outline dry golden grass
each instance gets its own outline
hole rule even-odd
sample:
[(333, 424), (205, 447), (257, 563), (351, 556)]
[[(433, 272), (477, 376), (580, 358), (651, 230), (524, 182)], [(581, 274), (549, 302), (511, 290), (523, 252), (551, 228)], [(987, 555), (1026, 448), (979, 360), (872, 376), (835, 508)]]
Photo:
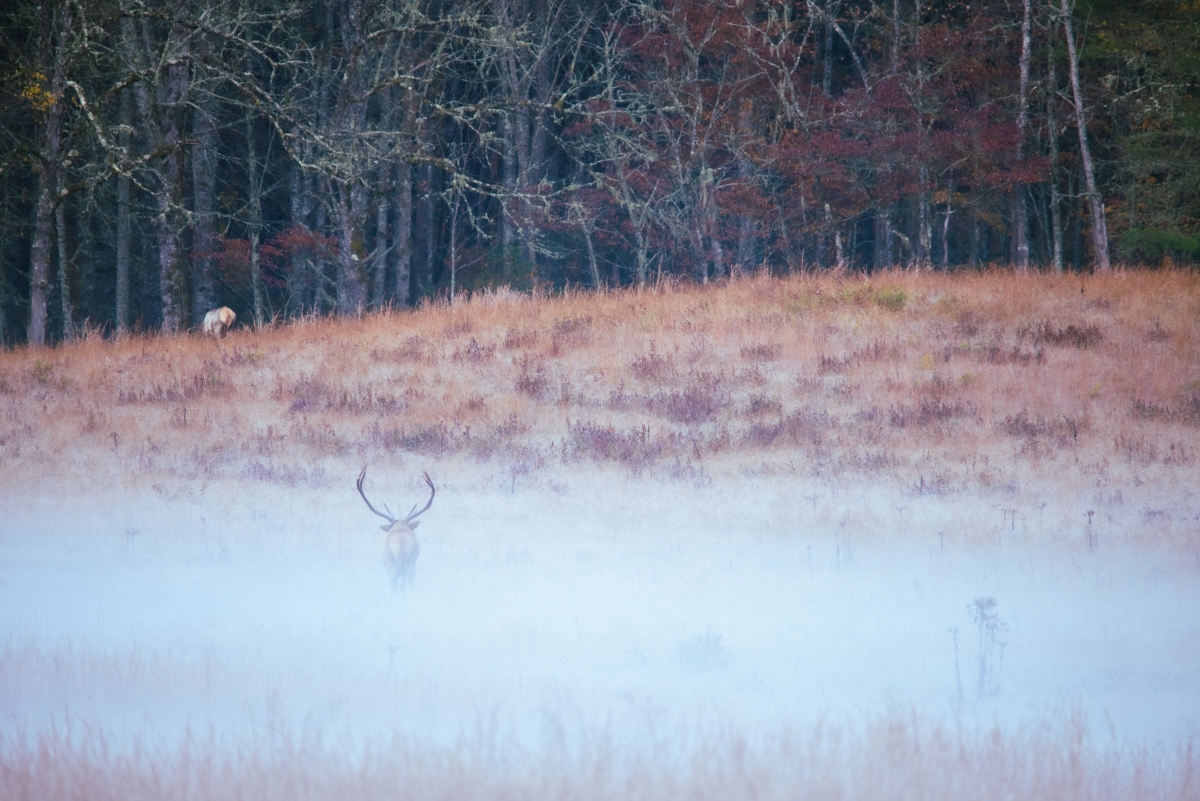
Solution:
[(513, 798), (595, 799), (901, 799), (1068, 801), (1074, 800), (1183, 801), (1197, 797), (1195, 754), (1188, 748), (1162, 749), (1096, 747), (1079, 719), (1069, 719), (1060, 730), (1036, 727), (1011, 735), (999, 731), (971, 734), (911, 717), (889, 717), (853, 732), (819, 728), (803, 738), (784, 735), (756, 745), (732, 735), (704, 738), (687, 749), (666, 740), (629, 758), (604, 735), (579, 748), (550, 748), (544, 757), (515, 752), (489, 741), (438, 749), (400, 738), (357, 753), (318, 743), (279, 742), (241, 750), (235, 758), (202, 734), (166, 754), (110, 747), (103, 737), (89, 732), (61, 732), (31, 741), (0, 741), (0, 794), (13, 801), (70, 798), (138, 800), (255, 798), (260, 799), (478, 799)]
[(794, 473), (848, 480), (890, 481), (917, 492), (1002, 491), (1048, 475), (1086, 483), (1132, 469), (1138, 481), (1194, 480), (1200, 432), (1200, 282), (1194, 274), (1171, 271), (1082, 278), (997, 273), (961, 276), (891, 273), (860, 280), (835, 277), (753, 278), (718, 287), (531, 298), (506, 291), (402, 314), (380, 314), (358, 321), (317, 320), (258, 332), (240, 328), (220, 345), (196, 336), (103, 339), (97, 336), (52, 350), (0, 353), (0, 461), (7, 476), (73, 475), (80, 480), (172, 476), (187, 480), (236, 479), (318, 487), (362, 464), (405, 452), (432, 459), (494, 463), (498, 472), (551, 475), (561, 463), (617, 464), (651, 477), (701, 480), (728, 471)]

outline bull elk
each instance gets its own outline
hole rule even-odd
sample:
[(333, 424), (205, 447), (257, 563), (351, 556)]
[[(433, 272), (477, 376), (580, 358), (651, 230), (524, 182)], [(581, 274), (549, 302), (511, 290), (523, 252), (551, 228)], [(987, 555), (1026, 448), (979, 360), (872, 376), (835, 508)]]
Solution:
[(357, 480), (356, 485), (359, 493), (370, 510), (375, 514), (386, 519), (388, 523), (379, 527), (387, 534), (384, 544), (384, 561), (389, 573), (393, 589), (412, 586), (415, 576), (415, 566), (419, 553), (419, 545), (414, 531), (420, 523), (415, 519), (431, 507), (437, 490), (427, 472), (423, 472), (424, 479), (431, 491), (430, 499), (422, 509), (416, 511), (416, 503), (406, 517), (399, 518), (392, 515), (389, 508), (384, 504), (385, 513), (376, 509), (367, 498), (363, 490), (363, 484), (367, 469), (365, 465)]
[(202, 330), (203, 336), (211, 336), (216, 340), (220, 340), (236, 320), (236, 314), (229, 307), (222, 307), (208, 311), (203, 320)]

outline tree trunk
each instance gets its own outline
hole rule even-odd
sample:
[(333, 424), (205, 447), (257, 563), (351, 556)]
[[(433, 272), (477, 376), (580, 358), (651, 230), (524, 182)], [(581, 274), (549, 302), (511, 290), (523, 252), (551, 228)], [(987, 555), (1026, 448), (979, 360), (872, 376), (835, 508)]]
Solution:
[(1071, 7), (1073, 0), (1061, 0), (1062, 19), (1068, 47), (1069, 71), (1073, 95), (1077, 128), (1080, 145), (1080, 153), (1092, 218), (1092, 234), (1096, 272), (1107, 273), (1111, 268), (1109, 253), (1107, 229), (1104, 205), (1096, 185), (1093, 162), (1088, 145), (1085, 117), (1085, 107), (1079, 80), (1077, 51), (1071, 21)]
[(256, 329), (261, 329), (265, 321), (264, 301), (261, 277), (261, 255), (260, 248), (261, 222), (252, 219), (248, 232), (250, 267), (250, 274), (252, 289), (253, 317)]
[(893, 0), (893, 17), (892, 21), (893, 29), (891, 47), (891, 69), (894, 74), (899, 70), (901, 36), (901, 21), (900, 0)]
[(952, 207), (954, 182), (952, 177), (948, 183), (947, 200), (945, 214), (942, 229), (942, 268), (943, 272), (948, 271), (949, 264), (948, 237), (948, 233), (951, 215), (955, 212)]
[[(311, 262), (298, 252), (292, 251), (288, 279), (288, 297), (284, 312), (289, 315), (304, 314), (309, 306), (309, 299), (311, 292), (309, 271)], [(300, 164), (294, 161), (289, 164), (289, 227), (294, 229), (298, 226), (306, 226), (309, 208), (306, 177)]]
[[(170, 149), (165, 159), (165, 181), (159, 193), (160, 253), (160, 289), (162, 301), (162, 329), (164, 333), (176, 333), (183, 329), (185, 321), (185, 305), (188, 297), (186, 282), (186, 257), (181, 243), (184, 225), (183, 208), (183, 154), (181, 148), (184, 103), (189, 87), (189, 67), (183, 63), (175, 63), (168, 68), (168, 103), (164, 110), (166, 121), (163, 144)], [(175, 35), (184, 36), (183, 30), (176, 30)]]
[[(1077, 273), (1082, 272), (1086, 255), (1084, 239), (1084, 209), (1085, 201), (1081, 199), (1079, 203), (1074, 204), (1073, 241), (1073, 270)], [(1078, 178), (1074, 183), (1078, 184)]]
[[(35, 215), (34, 235), (31, 248), (30, 322), (27, 337), (29, 345), (33, 347), (41, 347), (46, 344), (48, 300), (49, 288), (49, 266), (51, 250), (51, 233), (53, 221), (52, 193), (48, 178), (43, 172)], [(54, 116), (55, 112), (52, 108), (48, 115)], [(48, 135), (43, 141), (49, 141)]]
[(590, 229), (585, 219), (582, 226), (588, 257), (589, 269), (593, 284), (593, 288), (598, 291), (602, 288), (598, 266)]
[(360, 317), (364, 309), (364, 280), (361, 257), (363, 235), (362, 228), (365, 200), (365, 189), (361, 186), (341, 183), (338, 188), (338, 210), (340, 233), (337, 287), (337, 304), (339, 317)]
[(157, 328), (161, 320), (160, 316), (158, 254), (153, 220), (148, 215), (139, 228), (140, 238), (144, 245), (136, 266), (139, 293), (134, 308), (134, 321), (137, 328), (144, 332)]
[(181, 330), (184, 317), (181, 300), (185, 297), (186, 285), (183, 263), (184, 256), (179, 235), (181, 226), (178, 211), (181, 198), (178, 181), (181, 172), (180, 155), (177, 150), (166, 157), (165, 175), (155, 194), (157, 239), (158, 243), (159, 291), (161, 307), (161, 331), (165, 334), (174, 334)]
[(199, 102), (195, 109), (192, 125), (192, 136), (194, 143), (191, 147), (194, 221), (193, 238), (192, 324), (197, 326), (201, 324), (207, 311), (219, 306), (214, 272), (215, 268), (213, 253), (216, 246), (216, 214), (215, 197), (216, 157), (219, 146), (216, 123), (211, 102)]
[[(513, 275), (513, 252), (517, 245), (518, 226), (514, 218), (516, 209), (515, 195), (519, 178), (519, 162), (516, 123), (513, 108), (520, 106), (519, 84), (514, 55), (508, 42), (499, 42), (505, 51), (499, 60), (499, 73), (502, 86), (501, 91), (509, 102), (510, 109), (500, 112), (497, 121), (501, 150), (501, 196), (500, 225), (502, 257), (506, 279)], [(503, 40), (513, 35), (512, 15), (508, 0), (495, 0), (494, 7), (498, 34)]]
[(516, 190), (518, 171), (514, 124), (511, 112), (502, 112), (500, 116), (502, 155), (501, 236), (502, 256), (506, 276), (513, 275), (513, 251), (516, 246), (517, 236), (517, 225), (514, 216), (514, 197)]
[[(386, 278), (389, 248), (388, 246), (390, 206), (386, 192), (381, 192), (377, 200), (375, 246), (373, 253), (373, 260), (374, 276), (372, 306), (377, 309), (382, 308), (386, 301)], [(382, 174), (388, 167), (381, 167), (380, 185), (386, 186), (386, 179)]]
[(1052, 242), (1052, 264), (1055, 274), (1063, 274), (1063, 235), (1061, 213), (1061, 200), (1059, 190), (1060, 177), (1059, 172), (1058, 128), (1055, 113), (1058, 92), (1054, 54), (1053, 48), (1048, 48), (1048, 70), (1047, 79), (1049, 86), (1047, 109), (1047, 121), (1049, 133), (1051, 179), (1050, 208)]
[[(189, 87), (189, 74), (187, 64), (178, 60), (166, 68), (166, 84), (153, 93), (143, 80), (134, 85), (135, 96), (144, 127), (154, 137), (156, 149), (164, 154), (160, 165), (151, 178), (156, 209), (154, 220), (158, 250), (159, 295), (161, 312), (161, 331), (166, 334), (176, 333), (182, 328), (187, 297), (185, 262), (181, 239), (184, 224), (182, 210), (182, 185), (183, 171), (181, 145), (184, 104)], [(170, 31), (164, 47), (171, 48), (170, 40), (185, 33), (176, 25)], [(144, 27), (141, 41), (148, 43), (153, 40), (149, 32), (149, 21), (143, 20)], [(139, 53), (134, 56), (135, 63), (141, 63), (145, 54)], [(137, 41), (126, 40), (132, 51)]]
[[(436, 220), (434, 182), (435, 176), (432, 164), (426, 163), (420, 166), (421, 177), (418, 188), (417, 227), (416, 235), (420, 241), (418, 284), (418, 291), (422, 293), (430, 291), (433, 283), (434, 259), (436, 237), (435, 224)], [(507, 265), (509, 256), (509, 247), (505, 247), (504, 260)]]
[(873, 265), (875, 270), (888, 270), (893, 266), (891, 249), (889, 216), (885, 210), (876, 210), (874, 217), (874, 254)]
[[(619, 187), (619, 201), (629, 216), (635, 240), (635, 273), (634, 278), (639, 288), (645, 287), (648, 275), (648, 240), (646, 229), (651, 209), (652, 197), (640, 203), (626, 180), (626, 165), (618, 163), (616, 171)], [(614, 261), (613, 275), (614, 287), (619, 286), (619, 269)], [(703, 261), (703, 249), (700, 254), (702, 266), (707, 270), (706, 262)], [(692, 230), (694, 240), (699, 234)]]
[[(714, 277), (719, 278), (725, 274), (723, 247), (719, 237), (714, 233), (717, 229), (717, 220), (710, 218), (710, 233), (709, 237), (710, 249), (713, 266), (713, 271)], [(733, 278), (732, 267), (729, 271), (729, 278)]]
[[(704, 247), (702, 231), (699, 224), (689, 224), (688, 230), (693, 258), (696, 264), (696, 268), (700, 271), (703, 284), (708, 284), (711, 272), (709, 260)], [(644, 284), (646, 278), (639, 270), (639, 284)]]
[[(529, 126), (527, 149), (519, 150), (523, 157), (521, 167), (522, 189), (527, 198), (537, 194), (539, 185), (546, 176), (548, 132), (546, 106), (549, 102), (551, 89), (547, 59), (544, 53), (539, 52), (535, 56), (538, 60), (533, 71), (533, 94), (538, 106), (530, 113), (528, 106), (524, 107), (523, 125)], [(531, 270), (536, 276), (538, 268), (538, 255), (537, 246), (540, 230), (533, 224), (537, 217), (532, 202), (526, 198), (523, 204), (523, 234), (524, 258), (529, 264)], [(537, 3), (533, 11), (534, 16), (543, 17), (547, 13), (543, 3)]]
[(744, 270), (753, 268), (755, 263), (755, 238), (753, 234), (753, 220), (747, 215), (741, 215), (739, 219), (736, 263), (740, 269)]
[[(117, 178), (116, 267), (115, 324), (117, 333), (126, 333), (130, 320), (131, 224), (131, 179), (127, 171), (122, 170)], [(133, 121), (132, 90), (124, 87), (120, 93), (118, 104), (119, 127), (117, 137), (119, 151), (125, 156), (129, 153), (131, 142), (130, 133)], [(122, 40), (132, 37), (132, 19), (121, 19)]]
[(248, 212), (247, 236), (249, 244), (250, 275), (255, 329), (261, 329), (265, 322), (264, 297), (261, 276), (261, 265), (260, 242), (262, 223), (262, 209), (261, 205), (262, 183), (265, 170), (259, 168), (253, 121), (253, 115), (247, 115), (245, 122), (245, 135), (247, 147), (247, 164)]
[[(10, 309), (14, 295), (9, 281), (0, 281), (0, 348), (8, 347), (11, 343), (9, 335)], [(0, 264), (15, 264), (17, 260), (13, 253), (14, 237), (5, 237), (6, 241), (0, 242)]]
[[(1018, 133), (1017, 151), (1016, 155), (1018, 162), (1024, 158), (1024, 147), (1028, 121), (1028, 87), (1030, 68), (1031, 28), (1031, 0), (1023, 0), (1022, 39), (1018, 100), (1019, 105), (1017, 121)], [(1029, 265), (1028, 218), (1025, 183), (1017, 183), (1012, 189), (1013, 243), (1013, 263), (1018, 272), (1028, 271)]]
[(536, 276), (537, 268), (536, 233), (530, 226), (532, 208), (527, 196), (535, 191), (538, 181), (535, 177), (532, 161), (531, 144), (533, 137), (530, 130), (531, 116), (527, 106), (523, 106), (517, 111), (516, 142), (519, 161), (520, 189), (523, 196), (519, 206), (521, 210), (521, 219), (519, 224), (521, 252), (524, 270)]
[[(69, 275), (68, 274), (69, 260), (68, 255), (69, 251), (65, 210), (66, 204), (60, 200), (55, 210), (56, 245), (58, 268), (58, 284), (62, 318), (62, 339), (66, 341), (75, 338), (74, 321), (74, 307)], [(64, 183), (63, 178), (64, 170), (60, 167), (57, 176), (57, 195), (61, 198)]]
[[(76, 226), (76, 244), (74, 264), (80, 292), (79, 305), (85, 312), (84, 323), (88, 324), (97, 317), (98, 307), (97, 299), (95, 247), (93, 233), (93, 219), (90, 210), (93, 206), (93, 198), (89, 196), (86, 202), (81, 203), (75, 218)], [(85, 333), (76, 326), (76, 334)]]
[(917, 260), (919, 267), (928, 269), (932, 264), (932, 229), (930, 196), (928, 185), (928, 167), (922, 163), (920, 170), (920, 178), (921, 188), (918, 194), (918, 247)]
[(648, 250), (648, 245), (644, 230), (640, 226), (636, 230), (636, 274), (637, 284), (639, 288), (643, 288), (647, 282), (649, 261), (647, 256)]
[[(503, 128), (504, 190), (507, 200), (502, 233), (506, 254), (511, 252), (514, 242), (519, 246), (523, 272), (537, 275), (537, 235), (531, 226), (532, 208), (529, 198), (541, 180), (545, 148), (544, 111), (530, 112), (531, 88), (542, 103), (549, 97), (550, 87), (543, 53), (539, 51), (532, 55), (532, 62), (523, 52), (506, 44), (500, 63), (500, 75), (503, 85), (502, 91), (513, 109), (502, 114), (501, 124)], [(498, 0), (495, 4), (496, 16), (501, 34), (507, 36), (515, 34), (514, 14), (507, 0)], [(517, 13), (521, 22), (535, 23), (546, 16), (546, 8), (535, 2), (531, 8), (523, 4)], [(537, 39), (536, 25), (529, 32)]]
[[(336, 288), (336, 274), (340, 268), (336, 262), (332, 266), (334, 276), (330, 277), (331, 265), (322, 259), (318, 264), (315, 272), (314, 307), (324, 314), (335, 311), (337, 307)], [(331, 232), (331, 225), (329, 221), (329, 204), (318, 201), (315, 212), (315, 230), (327, 237)], [(320, 176), (316, 181), (319, 186), (319, 196), (325, 198), (333, 197), (332, 182), (325, 176)]]
[[(752, 266), (755, 259), (756, 243), (754, 235), (755, 221), (754, 215), (748, 213), (739, 215), (736, 263), (744, 269)], [(752, 108), (750, 101), (744, 101), (740, 104), (738, 124), (739, 137), (743, 143), (753, 141), (755, 134), (753, 127)], [(737, 154), (738, 176), (745, 186), (751, 185), (754, 179), (754, 168), (743, 147), (739, 146)], [(801, 202), (803, 207), (803, 193), (801, 193)]]
[[(805, 196), (802, 190), (800, 194), (801, 206), (801, 233), (799, 245), (794, 241), (788, 226), (787, 216), (783, 213), (778, 196), (772, 197), (773, 213), (773, 219), (783, 243), (783, 251), (785, 255), (786, 271), (788, 275), (792, 275), (798, 265), (801, 272), (806, 269), (806, 257), (805, 242), (811, 238)], [(823, 248), (818, 238), (817, 255), (818, 261), (824, 256)], [(755, 241), (755, 257), (757, 260), (757, 242)]]
[(831, 97), (832, 73), (833, 26), (831, 22), (827, 21), (824, 26), (823, 71), (822, 89), (823, 95), (827, 98)]
[(549, 72), (548, 59), (542, 55), (539, 59), (535, 72), (534, 93), (538, 104), (532, 116), (532, 124), (529, 166), (526, 177), (529, 181), (528, 188), (533, 191), (547, 174), (547, 151), (549, 136), (546, 107), (550, 102), (552, 87)]
[[(73, 7), (66, 3), (60, 5), (47, 3), (39, 9), (42, 40), (41, 59), (44, 71), (52, 74), (50, 86), (50, 104), (42, 127), (40, 149), (41, 173), (35, 213), (34, 235), (31, 247), (30, 284), (30, 321), (27, 336), (30, 347), (42, 347), (46, 345), (52, 230), (55, 210), (54, 195), (59, 179), (62, 140), (63, 94), (68, 43), (73, 25)], [(61, 13), (56, 41), (52, 30), (53, 12), (57, 8)]]
[(845, 268), (846, 264), (842, 238), (840, 229), (834, 225), (831, 206), (827, 201), (824, 205), (825, 219), (827, 232), (832, 234), (834, 240), (835, 250), (836, 268), (840, 270)]
[(981, 262), (981, 252), (982, 230), (981, 221), (977, 213), (972, 213), (972, 224), (970, 246), (969, 262), (972, 269), (979, 269)]
[(396, 252), (395, 261), (395, 282), (394, 301), (399, 308), (410, 306), (411, 284), (411, 261), (413, 249), (413, 215), (412, 164), (403, 158), (397, 163), (395, 195), (396, 221), (394, 243)]
[(455, 190), (453, 202), (448, 204), (449, 219), (448, 224), (449, 229), (448, 256), (450, 279), (449, 294), (451, 306), (455, 303), (455, 297), (457, 292), (456, 275), (458, 266), (457, 253), (457, 235), (461, 197), (459, 193)]

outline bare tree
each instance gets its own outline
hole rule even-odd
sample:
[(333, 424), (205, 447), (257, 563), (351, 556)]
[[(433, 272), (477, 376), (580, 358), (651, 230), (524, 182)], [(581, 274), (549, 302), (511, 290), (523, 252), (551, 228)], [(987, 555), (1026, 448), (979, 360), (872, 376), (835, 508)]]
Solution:
[(175, 333), (184, 326), (186, 300), (186, 255), (183, 248), (182, 236), (188, 222), (183, 200), (184, 132), (190, 83), (189, 52), (191, 44), (187, 27), (178, 19), (162, 20), (160, 15), (139, 6), (127, 10), (137, 25), (135, 36), (123, 41), (128, 66), (135, 75), (134, 96), (142, 127), (158, 160), (155, 168), (145, 171), (143, 180), (154, 200), (155, 210), (153, 221), (157, 239), (161, 326), (164, 333)]
[(192, 314), (193, 324), (198, 324), (207, 310), (216, 305), (218, 299), (214, 272), (215, 262), (212, 254), (216, 246), (216, 178), (219, 141), (215, 97), (207, 93), (196, 100), (192, 117), (191, 154), (193, 202)]
[[(73, 339), (75, 335), (74, 321), (75, 307), (71, 283), (68, 271), (70, 261), (69, 256), (68, 236), (66, 216), (66, 201), (61, 201), (56, 204), (55, 211), (56, 246), (58, 273), (58, 288), (62, 318), (63, 340)], [(57, 170), (56, 197), (61, 197), (64, 189), (64, 175), (70, 163), (69, 158)]]
[(261, 262), (262, 206), (263, 184), (267, 170), (264, 162), (260, 161), (255, 126), (255, 114), (246, 114), (244, 125), (246, 145), (246, 172), (247, 194), (245, 210), (247, 239), (249, 246), (249, 266), (252, 297), (252, 309), (255, 327), (261, 329), (266, 321), (265, 302), (261, 273)]
[(1054, 48), (1048, 48), (1047, 68), (1046, 117), (1050, 154), (1050, 222), (1052, 241), (1052, 267), (1056, 274), (1063, 274), (1063, 233), (1062, 226), (1059, 164), (1058, 123), (1055, 111), (1058, 100), (1058, 87)]
[[(60, 171), (64, 168), (62, 155), (65, 81), (74, 19), (74, 5), (69, 2), (60, 4), (44, 3), (39, 6), (38, 30), (40, 37), (39, 60), (45, 73), (50, 75), (46, 96), (45, 118), (41, 128), (38, 152), (38, 171), (40, 175), (31, 252), (30, 291), (31, 312), (27, 337), (30, 345), (38, 347), (46, 345), (51, 239), (57, 197), (61, 196)], [(64, 254), (60, 253), (60, 264)]]
[(396, 304), (402, 308), (410, 304), (411, 268), (413, 248), (413, 194), (412, 165), (405, 157), (397, 160), (394, 195), (395, 199), (394, 205), (396, 222), (394, 230), (395, 273), (394, 298)]
[(1096, 185), (1094, 166), (1088, 142), (1085, 105), (1080, 84), (1076, 43), (1071, 22), (1074, 0), (1060, 0), (1061, 19), (1068, 48), (1068, 63), (1080, 149), (1080, 156), (1083, 169), (1092, 220), (1092, 234), (1096, 272), (1106, 273), (1111, 269), (1104, 204)]
[[(1023, 13), (1021, 27), (1021, 48), (1019, 68), (1018, 112), (1017, 119), (1018, 138), (1016, 155), (1018, 162), (1024, 158), (1024, 148), (1028, 125), (1028, 90), (1030, 70), (1031, 32), (1031, 0), (1023, 0)], [(1025, 195), (1026, 189), (1024, 182), (1017, 182), (1013, 188), (1012, 207), (1014, 229), (1013, 233), (1014, 241), (1013, 245), (1014, 265), (1018, 271), (1026, 271), (1030, 266), (1028, 232), (1028, 215)]]
[[(118, 332), (126, 332), (129, 322), (132, 221), (132, 205), (131, 200), (132, 182), (128, 171), (121, 171), (117, 176), (116, 242), (115, 289), (115, 324)], [(130, 152), (132, 131), (132, 92), (126, 87), (119, 90), (119, 99), (117, 143), (118, 153), (126, 155)], [(122, 27), (133, 22), (122, 20)]]

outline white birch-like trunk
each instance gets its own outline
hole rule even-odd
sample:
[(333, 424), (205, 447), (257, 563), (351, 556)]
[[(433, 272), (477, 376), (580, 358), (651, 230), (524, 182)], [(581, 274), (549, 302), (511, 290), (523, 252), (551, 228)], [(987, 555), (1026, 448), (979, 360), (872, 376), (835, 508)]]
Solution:
[(953, 178), (948, 182), (946, 206), (942, 229), (942, 268), (944, 272), (948, 270), (949, 265), (948, 244), (948, 231), (951, 217), (954, 212), (952, 205), (953, 197)]
[(598, 291), (602, 288), (594, 246), (589, 228), (585, 221), (583, 226), (583, 230), (589, 263), (589, 267), (594, 289)]
[(1050, 213), (1052, 240), (1052, 267), (1055, 274), (1063, 274), (1063, 237), (1061, 207), (1058, 140), (1058, 125), (1055, 114), (1058, 91), (1054, 53), (1050, 47), (1048, 58), (1048, 68), (1047, 79), (1049, 86), (1047, 109), (1047, 122), (1049, 130), (1051, 181)]

